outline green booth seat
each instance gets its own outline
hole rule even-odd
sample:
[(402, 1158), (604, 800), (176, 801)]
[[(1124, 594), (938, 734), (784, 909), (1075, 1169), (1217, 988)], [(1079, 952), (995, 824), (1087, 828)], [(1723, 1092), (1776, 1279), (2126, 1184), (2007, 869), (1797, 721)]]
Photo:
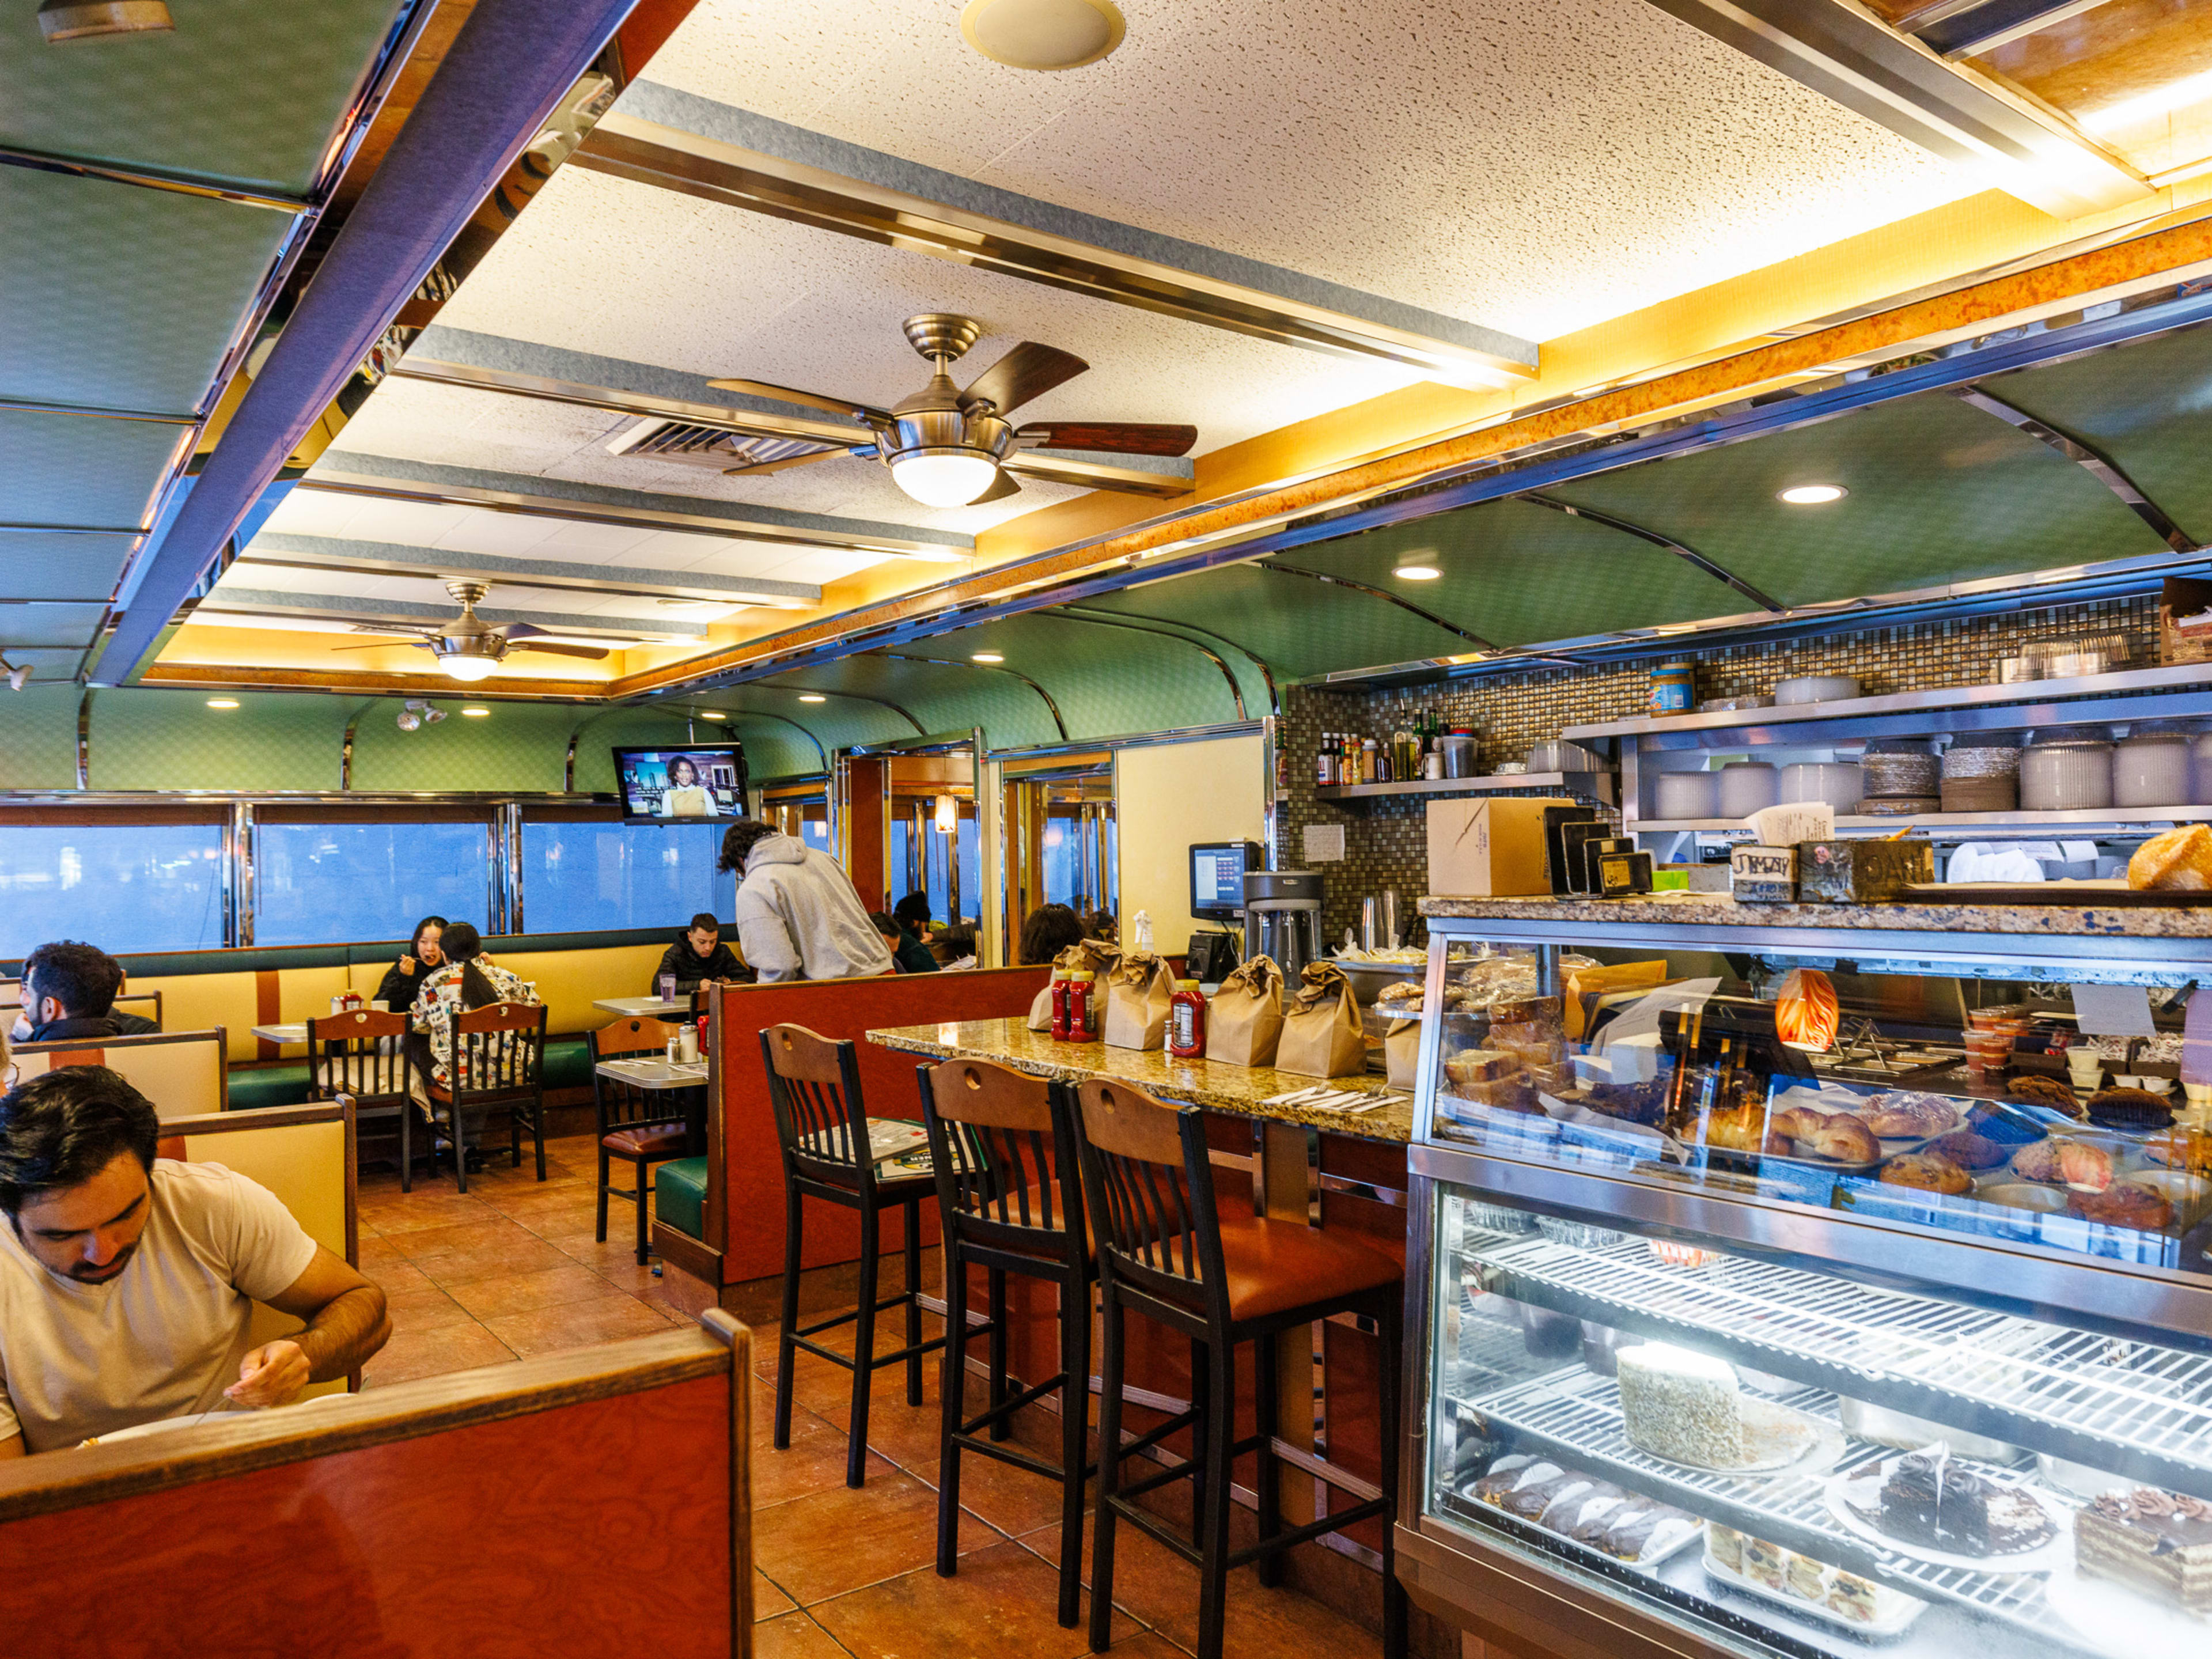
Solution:
[(308, 1101), (309, 1075), (307, 1064), (303, 1060), (289, 1064), (231, 1069), (228, 1079), (228, 1106), (232, 1111), (301, 1104)]
[(574, 1089), (590, 1090), (592, 1085), (593, 1066), (590, 1041), (586, 1034), (547, 1037), (544, 1054), (544, 1085), (548, 1091)]
[(662, 1163), (654, 1170), (654, 1204), (656, 1218), (695, 1238), (703, 1238), (703, 1216), (708, 1185), (708, 1159), (702, 1156)]

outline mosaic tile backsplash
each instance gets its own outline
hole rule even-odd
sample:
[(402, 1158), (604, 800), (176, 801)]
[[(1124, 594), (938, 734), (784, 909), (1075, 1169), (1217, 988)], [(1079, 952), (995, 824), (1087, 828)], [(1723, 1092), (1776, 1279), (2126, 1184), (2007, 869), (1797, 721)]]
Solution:
[(1278, 858), (1285, 867), (1304, 866), (1304, 829), (1312, 823), (1341, 823), (1345, 829), (1346, 860), (1318, 866), (1325, 875), (1324, 928), (1333, 941), (1359, 923), (1361, 898), (1395, 890), (1402, 930), (1419, 942), (1413, 903), (1425, 890), (1427, 797), (1322, 803), (1316, 795), (1315, 755), (1324, 731), (1381, 738), (1432, 708), (1446, 726), (1471, 726), (1478, 734), (1479, 770), (1487, 774), (1569, 726), (1630, 717), (1647, 712), (1652, 666), (1684, 659), (1694, 661), (1698, 700), (1768, 693), (1782, 679), (1824, 673), (1851, 673), (1868, 696), (1997, 681), (2000, 660), (2039, 642), (2106, 635), (2125, 636), (2140, 666), (2157, 661), (2158, 598), (2148, 595), (1987, 617), (1896, 626), (1787, 642), (1660, 651), (1634, 661), (1540, 671), (1519, 676), (1369, 691), (1291, 686), (1285, 691), (1281, 740), (1286, 753), (1287, 797), (1278, 805)]

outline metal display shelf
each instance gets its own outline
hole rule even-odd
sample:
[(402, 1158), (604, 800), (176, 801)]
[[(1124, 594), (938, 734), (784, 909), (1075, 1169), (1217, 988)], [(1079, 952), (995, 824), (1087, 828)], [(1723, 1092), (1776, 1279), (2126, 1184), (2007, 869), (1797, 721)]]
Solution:
[[(2067, 1628), (2050, 1612), (2039, 1576), (1939, 1565), (1870, 1544), (1843, 1526), (1827, 1507), (1825, 1491), (1831, 1480), (1870, 1473), (1872, 1466), (1899, 1455), (1893, 1449), (1846, 1437), (1847, 1451), (1834, 1465), (1814, 1473), (1733, 1476), (1704, 1472), (1644, 1452), (1626, 1437), (1616, 1383), (1574, 1368), (1462, 1403), (1521, 1450), (1545, 1453), (1565, 1466), (1599, 1472), (1623, 1486), (1921, 1598), (1951, 1602), (2021, 1626), (2044, 1640), (2064, 1637)], [(1807, 1389), (1780, 1398), (1778, 1404), (1828, 1423), (1837, 1420), (1833, 1395)]]
[(1424, 779), (1383, 783), (1317, 787), (1318, 799), (1341, 800), (1401, 796), (1431, 796), (1459, 793), (1493, 793), (1528, 788), (1562, 789), (1611, 804), (1613, 799), (1612, 775), (1603, 772), (1547, 772), (1431, 780)]
[[(2212, 805), (2166, 805), (2158, 807), (2082, 809), (2062, 811), (1922, 814), (1905, 816), (1838, 815), (1834, 821), (1838, 832), (1871, 832), (1893, 836), (1901, 830), (1957, 829), (1973, 832), (1958, 839), (1994, 839), (2008, 835), (2036, 836), (2042, 830), (2094, 831), (2101, 828), (2131, 833), (2197, 822), (2212, 823)], [(1742, 819), (1638, 820), (1633, 827), (1644, 833), (1735, 833), (1747, 837), (1751, 834)]]
[[(1600, 738), (1632, 737), (1859, 719), (1867, 717), (2085, 699), (2104, 699), (2185, 690), (2212, 690), (2212, 663), (2124, 671), (2072, 678), (1940, 688), (1829, 702), (1663, 716), (1643, 716), (1565, 728), (1559, 734), (1564, 740), (1578, 742)], [(2118, 708), (2100, 716), (2106, 720), (2130, 718)], [(2083, 721), (2101, 718), (2084, 714)]]
[[(2132, 1345), (1926, 1297), (1869, 1291), (1852, 1282), (1748, 1259), (1725, 1256), (1714, 1268), (1686, 1269), (1659, 1263), (1639, 1237), (1594, 1249), (1502, 1234), (1480, 1233), (1462, 1258), (1488, 1291), (1586, 1320), (1721, 1352), (1734, 1363), (2199, 1498), (2212, 1498), (2212, 1357)], [(2125, 1352), (2129, 1365), (2110, 1363), (2113, 1352)]]

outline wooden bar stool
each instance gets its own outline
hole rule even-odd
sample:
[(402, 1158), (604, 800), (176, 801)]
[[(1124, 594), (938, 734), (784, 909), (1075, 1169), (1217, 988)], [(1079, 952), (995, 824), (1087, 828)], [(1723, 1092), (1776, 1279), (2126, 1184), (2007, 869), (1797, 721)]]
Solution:
[[(944, 1362), (937, 1571), (951, 1577), (957, 1571), (961, 1457), (970, 1450), (1058, 1480), (1063, 1488), (1058, 1622), (1073, 1629), (1079, 1619), (1081, 1553), (1087, 1461), (1091, 1285), (1097, 1275), (1082, 1207), (1071, 1108), (1063, 1092), (1044, 1080), (988, 1062), (959, 1060), (917, 1068), (943, 1228), (947, 1320)], [(1057, 1285), (1060, 1302), (1060, 1368), (1057, 1375), (1010, 1397), (1006, 1385), (1006, 1277), (1011, 1272)], [(989, 1370), (988, 1407), (972, 1419), (965, 1415), (966, 1350), (969, 1338), (968, 1268), (987, 1271)], [(1061, 1450), (1058, 1466), (1005, 1443), (1013, 1413), (1052, 1394), (1060, 1390)]]
[[(1200, 1569), (1197, 1659), (1221, 1659), (1226, 1576), (1231, 1568), (1256, 1559), (1263, 1584), (1278, 1582), (1282, 1551), (1371, 1516), (1382, 1520), (1385, 1659), (1401, 1659), (1406, 1645), (1405, 1595), (1396, 1581), (1390, 1531), (1396, 1507), (1401, 1267), (1362, 1243), (1301, 1224), (1218, 1216), (1200, 1112), (1167, 1105), (1116, 1080), (1090, 1079), (1078, 1089), (1081, 1170), (1097, 1243), (1103, 1311), (1103, 1390), (1090, 1644), (1095, 1653), (1109, 1648), (1115, 1525), (1127, 1520)], [(1280, 1454), (1297, 1450), (1278, 1442), (1277, 1339), (1282, 1332), (1346, 1312), (1368, 1316), (1381, 1327), (1382, 1490), (1300, 1453), (1297, 1467), (1359, 1501), (1305, 1526), (1283, 1528), (1279, 1499)], [(1191, 1407), (1122, 1444), (1121, 1425), (1127, 1312), (1133, 1310), (1192, 1340)], [(1256, 1452), (1259, 1541), (1236, 1552), (1227, 1545), (1233, 1459)], [(1132, 1500), (1184, 1477), (1194, 1480), (1194, 1540), (1186, 1540)], [(1241, 1443), (1234, 1437), (1236, 1345), (1255, 1344), (1256, 1433)], [(1188, 1426), (1192, 1431), (1192, 1457), (1133, 1481), (1123, 1479), (1122, 1462)]]
[[(665, 1053), (668, 1041), (679, 1031), (675, 1024), (647, 1017), (628, 1017), (588, 1034), (593, 1065), (592, 1081), (598, 1132), (597, 1242), (604, 1243), (607, 1237), (610, 1196), (623, 1196), (636, 1204), (635, 1259), (641, 1267), (650, 1261), (651, 1164), (690, 1156), (689, 1116), (682, 1091), (647, 1089), (625, 1079), (607, 1077), (598, 1070), (600, 1061), (625, 1055)], [(632, 1164), (633, 1183), (627, 1188), (611, 1184), (611, 1159), (619, 1157)]]
[[(787, 1251), (781, 1301), (774, 1441), (776, 1450), (788, 1449), (794, 1353), (800, 1348), (850, 1370), (854, 1377), (847, 1485), (856, 1489), (864, 1484), (868, 1406), (873, 1370), (903, 1360), (907, 1366), (908, 1402), (923, 1403), (921, 1355), (944, 1346), (944, 1338), (923, 1341), (921, 1329), (919, 1211), (922, 1199), (934, 1195), (934, 1176), (927, 1172), (878, 1181), (853, 1042), (830, 1040), (802, 1026), (787, 1024), (763, 1028), (760, 1035), (785, 1171)], [(809, 1197), (859, 1211), (862, 1234), (860, 1296), (856, 1309), (801, 1330), (797, 1325), (805, 1200)], [(896, 1206), (903, 1211), (906, 1287), (900, 1295), (878, 1299), (878, 1227), (881, 1211)], [(876, 1314), (903, 1304), (907, 1345), (879, 1357), (873, 1350)], [(849, 1358), (807, 1339), (849, 1322), (855, 1323), (854, 1355)]]

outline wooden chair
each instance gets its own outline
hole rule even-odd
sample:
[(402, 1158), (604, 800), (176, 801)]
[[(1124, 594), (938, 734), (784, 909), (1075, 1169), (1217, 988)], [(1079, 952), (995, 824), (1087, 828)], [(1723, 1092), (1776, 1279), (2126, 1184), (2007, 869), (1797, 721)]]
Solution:
[[(665, 1053), (668, 1041), (678, 1034), (678, 1025), (648, 1017), (629, 1017), (590, 1033), (598, 1139), (597, 1241), (606, 1242), (610, 1195), (632, 1199), (636, 1207), (635, 1259), (641, 1266), (648, 1262), (651, 1214), (650, 1164), (683, 1157), (688, 1154), (688, 1121), (683, 1108), (684, 1091), (648, 1089), (599, 1073), (599, 1062), (622, 1055)], [(634, 1182), (630, 1188), (613, 1188), (610, 1182), (611, 1160), (617, 1156), (631, 1161)]]
[(409, 1025), (405, 1015), (363, 1008), (335, 1016), (311, 1018), (307, 1023), (310, 1073), (309, 1100), (323, 1102), (343, 1095), (354, 1097), (356, 1138), (363, 1124), (396, 1122), (403, 1192), (410, 1192), (414, 1160), (412, 1127), (418, 1109), (410, 1089), (410, 1062), (405, 1052)]
[[(1079, 1621), (1089, 1410), (1091, 1288), (1096, 1272), (1082, 1206), (1073, 1118), (1065, 1093), (1044, 1080), (988, 1062), (959, 1060), (917, 1068), (943, 1229), (948, 1341), (944, 1353), (937, 1572), (947, 1577), (956, 1574), (962, 1455), (973, 1451), (1052, 1479), (1063, 1488), (1058, 1622), (1072, 1630)], [(1010, 1397), (1006, 1380), (1006, 1276), (1012, 1272), (1055, 1285), (1060, 1304), (1059, 1373)], [(977, 1332), (968, 1314), (969, 1267), (984, 1269), (988, 1302), (988, 1405), (971, 1420), (965, 1412), (966, 1345)], [(1012, 1414), (1060, 1389), (1062, 1446), (1058, 1466), (1008, 1443)]]
[(453, 1024), (453, 1053), (446, 1060), (449, 1082), (441, 1086), (432, 1075), (426, 1083), (432, 1119), (445, 1118), (453, 1154), (458, 1190), (466, 1192), (468, 1123), (472, 1116), (481, 1125), (491, 1111), (502, 1108), (507, 1111), (514, 1167), (521, 1167), (521, 1128), (527, 1122), (535, 1142), (538, 1180), (546, 1180), (543, 1065), (547, 1010), (543, 1004), (499, 1002), (457, 1014)]
[[(785, 1173), (787, 1250), (781, 1301), (774, 1444), (778, 1450), (789, 1447), (793, 1360), (799, 1347), (854, 1374), (847, 1484), (855, 1489), (865, 1484), (868, 1407), (873, 1370), (903, 1360), (907, 1365), (908, 1402), (919, 1407), (923, 1398), (921, 1356), (944, 1346), (944, 1338), (922, 1340), (920, 1303), (920, 1203), (934, 1192), (934, 1176), (927, 1172), (878, 1181), (853, 1042), (830, 1040), (800, 1025), (784, 1024), (762, 1029), (760, 1036)], [(805, 1200), (811, 1198), (859, 1211), (861, 1229), (860, 1291), (856, 1309), (802, 1329), (798, 1325)], [(878, 1298), (879, 1215), (892, 1206), (903, 1210), (906, 1284), (901, 1295)], [(907, 1345), (886, 1355), (874, 1352), (876, 1315), (903, 1305)], [(807, 1339), (849, 1322), (855, 1324), (854, 1353), (850, 1358)]]
[[(1172, 1108), (1120, 1081), (1091, 1078), (1077, 1090), (1084, 1189), (1097, 1240), (1103, 1333), (1098, 1491), (1089, 1645), (1099, 1653), (1109, 1647), (1115, 1526), (1127, 1521), (1200, 1569), (1196, 1659), (1222, 1659), (1227, 1572), (1255, 1560), (1263, 1585), (1278, 1583), (1283, 1551), (1370, 1517), (1381, 1519), (1384, 1659), (1402, 1659), (1406, 1648), (1405, 1591), (1396, 1579), (1391, 1534), (1396, 1505), (1401, 1267), (1388, 1255), (1354, 1239), (1304, 1223), (1218, 1215), (1200, 1111)], [(1277, 1341), (1282, 1333), (1343, 1312), (1367, 1316), (1380, 1327), (1380, 1443), (1385, 1449), (1381, 1491), (1279, 1442)], [(1126, 1314), (1132, 1310), (1191, 1340), (1191, 1407), (1122, 1443)], [(1283, 1527), (1279, 1471), (1286, 1451), (1313, 1477), (1358, 1500), (1307, 1525)], [(1228, 1528), (1233, 1459), (1256, 1453), (1257, 1542), (1231, 1552)], [(1186, 1540), (1133, 1499), (1183, 1478), (1194, 1480), (1194, 1538)], [(1248, 1340), (1255, 1346), (1255, 1434), (1241, 1443), (1235, 1436), (1235, 1351)], [(1191, 1431), (1192, 1456), (1131, 1480), (1122, 1465), (1186, 1427)]]

